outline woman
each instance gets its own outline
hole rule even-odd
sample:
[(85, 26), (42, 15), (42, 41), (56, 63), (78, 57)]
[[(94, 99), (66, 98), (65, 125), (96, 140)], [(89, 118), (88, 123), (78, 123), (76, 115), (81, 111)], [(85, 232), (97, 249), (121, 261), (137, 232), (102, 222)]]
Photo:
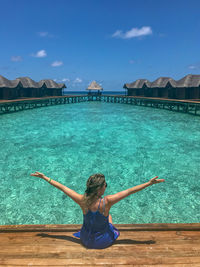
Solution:
[(111, 207), (118, 202), (126, 197), (143, 189), (151, 185), (158, 183), (164, 182), (164, 179), (158, 179), (157, 180), (158, 176), (154, 177), (150, 181), (145, 183), (122, 191), (112, 195), (108, 195), (101, 199), (104, 194), (107, 185), (104, 175), (98, 173), (93, 175), (88, 178), (87, 183), (87, 188), (83, 195), (79, 194), (73, 190), (50, 178), (39, 172), (36, 172), (30, 175), (35, 176), (41, 178), (45, 180), (62, 191), (78, 204), (82, 210), (83, 214), (83, 225), (80, 231), (73, 234), (76, 237), (80, 238), (83, 245), (88, 248), (92, 248), (99, 249), (105, 248), (113, 244), (120, 234), (118, 230), (112, 225), (112, 218), (109, 212)]

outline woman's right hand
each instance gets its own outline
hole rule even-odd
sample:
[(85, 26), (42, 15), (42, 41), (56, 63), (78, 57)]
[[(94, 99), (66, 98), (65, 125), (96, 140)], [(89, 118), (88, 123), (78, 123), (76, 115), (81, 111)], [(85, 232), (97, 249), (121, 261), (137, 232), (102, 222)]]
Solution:
[(41, 178), (44, 178), (46, 176), (44, 174), (39, 172), (36, 172), (29, 175), (37, 177)]
[(165, 182), (165, 180), (163, 179), (156, 179), (159, 177), (157, 176), (155, 177), (151, 179), (150, 179), (149, 183), (150, 181), (150, 185), (158, 183)]

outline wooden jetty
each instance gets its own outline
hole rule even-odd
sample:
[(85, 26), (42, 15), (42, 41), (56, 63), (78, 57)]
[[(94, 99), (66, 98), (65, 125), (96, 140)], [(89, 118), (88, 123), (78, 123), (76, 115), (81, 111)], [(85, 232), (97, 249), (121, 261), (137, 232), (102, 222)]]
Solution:
[(151, 267), (155, 266), (162, 267), (200, 267), (200, 223), (194, 223), (192, 224), (118, 224), (114, 225), (120, 230), (120, 236), (111, 247), (104, 249), (87, 249), (81, 244), (79, 239), (75, 238), (72, 234), (81, 228), (81, 225), (10, 225), (0, 226), (0, 266), (14, 267), (33, 266), (120, 266)]
[(32, 98), (15, 99), (11, 100), (0, 100), (0, 114), (12, 112), (21, 111), (23, 110), (36, 108), (40, 107), (44, 107), (53, 105), (66, 104), (76, 103), (79, 102), (86, 101), (88, 100), (84, 97), (86, 96), (56, 96), (52, 97)]
[(98, 96), (88, 95), (79, 95), (75, 96), (61, 96), (49, 97), (35, 98), (31, 98), (8, 100), (0, 100), (0, 114), (19, 111), (41, 107), (44, 107), (52, 105), (67, 104), (83, 102), (90, 101), (99, 101), (111, 103), (117, 103), (134, 105), (150, 107), (157, 108), (166, 109), (171, 111), (175, 111), (182, 112), (194, 115), (200, 115), (200, 100), (183, 100), (171, 99), (155, 98), (130, 96), (112, 95), (102, 95)]

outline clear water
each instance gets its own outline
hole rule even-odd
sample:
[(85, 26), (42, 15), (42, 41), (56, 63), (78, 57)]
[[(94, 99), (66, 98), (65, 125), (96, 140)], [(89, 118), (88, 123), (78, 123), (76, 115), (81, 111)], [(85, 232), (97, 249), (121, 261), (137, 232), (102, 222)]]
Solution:
[(166, 179), (165, 183), (154, 185), (132, 195), (113, 206), (110, 211), (114, 223), (189, 223), (200, 222), (200, 163), (200, 118), (191, 115), (144, 107), (140, 107), (123, 104), (92, 102), (80, 103), (46, 107), (9, 114), (1, 115), (0, 120), (0, 224), (63, 224), (82, 223), (82, 213), (78, 205), (60, 191), (39, 178), (30, 176), (31, 172), (39, 171), (75, 190), (80, 193), (84, 192), (87, 178), (92, 174), (98, 172), (105, 174), (108, 186), (105, 194), (111, 194), (145, 182), (156, 175)]

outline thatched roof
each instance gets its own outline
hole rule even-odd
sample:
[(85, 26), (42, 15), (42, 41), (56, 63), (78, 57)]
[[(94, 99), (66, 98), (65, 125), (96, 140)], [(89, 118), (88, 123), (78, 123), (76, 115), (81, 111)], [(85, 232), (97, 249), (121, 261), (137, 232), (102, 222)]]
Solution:
[(22, 87), (23, 88), (41, 88), (45, 86), (46, 88), (53, 89), (59, 89), (66, 88), (65, 84), (63, 83), (56, 83), (55, 81), (51, 80), (42, 80), (38, 82), (36, 82), (30, 78), (28, 77), (21, 77), (17, 78), (14, 80), (9, 80), (4, 77), (0, 75), (0, 88), (15, 88), (18, 86)]
[(0, 75), (0, 88), (6, 87), (13, 88), (17, 86), (16, 84), (18, 84), (16, 82), (12, 81), (11, 81)]
[(96, 81), (92, 81), (91, 83), (86, 90), (103, 90), (103, 89)]
[(200, 85), (200, 75), (192, 75), (190, 74), (186, 76), (176, 82), (178, 88), (179, 87), (199, 87)]
[(175, 86), (176, 86), (176, 84), (175, 80), (171, 79), (173, 78), (167, 77), (161, 77), (157, 79), (150, 84), (150, 87), (153, 88), (157, 87), (158, 88), (163, 88), (167, 86), (167, 84), (171, 85), (172, 87)]
[(38, 83), (41, 85), (41, 84), (45, 84), (47, 88), (58, 88), (63, 89), (61, 88), (66, 88), (65, 84), (63, 83), (57, 83), (54, 81), (50, 79), (46, 80), (42, 80)]
[(146, 84), (146, 82), (150, 82), (148, 80), (144, 79), (139, 79), (134, 82), (129, 84), (125, 84), (130, 88), (141, 88), (145, 85), (143, 84)]
[(124, 84), (124, 88), (129, 89), (139, 89), (144, 87), (151, 88), (164, 88), (168, 86), (176, 88), (177, 87), (199, 87), (200, 85), (200, 75), (194, 75), (190, 74), (177, 81), (169, 77), (161, 77), (152, 82), (149, 81), (144, 79), (139, 79), (132, 83), (128, 83)]
[(32, 80), (31, 78), (27, 77), (18, 77), (20, 78), (16, 78), (16, 80), (20, 81), (23, 87), (26, 88), (39, 88), (38, 83)]

